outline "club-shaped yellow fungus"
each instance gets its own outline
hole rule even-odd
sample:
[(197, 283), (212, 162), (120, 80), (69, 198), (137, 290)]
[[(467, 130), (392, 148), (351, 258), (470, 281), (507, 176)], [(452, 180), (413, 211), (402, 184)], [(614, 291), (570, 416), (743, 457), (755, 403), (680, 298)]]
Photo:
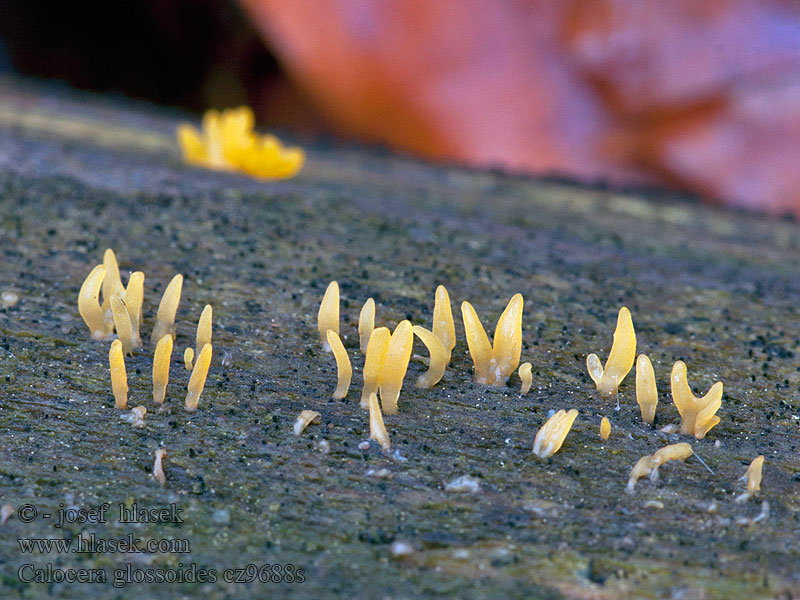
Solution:
[(366, 354), (367, 348), (371, 334), (374, 328), (375, 310), (375, 304), (373, 299), (369, 298), (364, 304), (360, 312), (359, 317), (358, 325), (360, 348), (362, 353)]
[(561, 409), (550, 417), (539, 430), (535, 437), (533, 448), (533, 453), (542, 458), (547, 458), (553, 455), (560, 449), (566, 436), (570, 430), (574, 421), (578, 414), (577, 409), (572, 409), (568, 411)]
[(162, 463), (167, 451), (163, 448), (160, 448), (155, 451), (154, 458), (153, 474), (154, 478), (158, 481), (161, 486), (165, 485), (166, 479)]
[(762, 470), (764, 459), (764, 455), (760, 455), (753, 460), (740, 480), (746, 482), (746, 491), (735, 499), (735, 502), (740, 503), (745, 501), (756, 494), (760, 491), (760, 485), (762, 477)]
[(463, 302), (461, 307), (468, 347), (474, 364), (474, 379), (475, 383), (500, 386), (504, 384), (512, 372), (518, 368), (521, 352), (521, 329), (523, 306), (524, 302), (521, 294), (516, 294), (511, 299), (499, 319), (495, 330), (494, 345), (492, 346), (475, 310), (469, 302)]
[(127, 410), (127, 402), (128, 390), (127, 377), (121, 340), (117, 339), (112, 342), (109, 353), (110, 373), (113, 393), (115, 397), (115, 402), (116, 408), (123, 410)]
[(205, 345), (212, 342), (212, 317), (213, 311), (211, 305), (207, 304), (204, 308), (199, 319), (196, 334), (196, 352), (199, 353)]
[(99, 302), (99, 297), (101, 289), (105, 276), (106, 270), (103, 265), (96, 265), (83, 282), (79, 294), (78, 301), (79, 313), (89, 328), (92, 339), (99, 340), (106, 339), (111, 332), (107, 330), (104, 318), (104, 312)]
[(388, 344), (379, 379), (379, 390), (382, 410), (386, 415), (396, 414), (398, 409), (398, 400), (411, 355), (413, 343), (413, 329), (411, 323), (407, 320), (403, 320), (397, 326), (392, 334)]
[(671, 387), (673, 400), (682, 418), (680, 431), (682, 434), (693, 435), (698, 439), (703, 439), (707, 432), (721, 421), (715, 414), (720, 407), (723, 390), (723, 382), (715, 382), (705, 396), (698, 398), (693, 395), (687, 380), (686, 366), (683, 361), (676, 361), (673, 367), (671, 377)]
[(443, 285), (439, 285), (436, 289), (435, 294), (435, 304), (434, 304), (432, 332), (440, 339), (447, 353), (447, 359), (446, 364), (448, 364), (450, 359), (451, 354), (456, 342), (456, 335), (449, 294)]
[(643, 456), (635, 465), (630, 474), (626, 489), (627, 493), (633, 493), (638, 479), (647, 475), (654, 481), (658, 478), (658, 468), (667, 461), (674, 460), (684, 460), (693, 454), (691, 446), (686, 443), (679, 443), (666, 446), (657, 451), (652, 455)]
[(173, 340), (171, 335), (166, 334), (159, 340), (154, 353), (152, 373), (153, 381), (153, 394), (154, 402), (159, 405), (163, 404), (165, 397), (169, 376), (169, 371), (171, 356), (173, 348)]
[(656, 383), (654, 372), (650, 359), (644, 354), (640, 354), (636, 362), (636, 399), (640, 409), (643, 421), (653, 426), (658, 398)]
[(328, 330), (327, 335), (327, 341), (333, 352), (337, 364), (338, 374), (338, 378), (337, 387), (332, 396), (335, 399), (341, 399), (346, 396), (350, 385), (352, 374), (352, 367), (348, 355), (338, 334), (332, 330)]
[(204, 387), (212, 356), (212, 344), (205, 344), (195, 362), (188, 385), (188, 392), (185, 401), (185, 409), (190, 412), (197, 410), (199, 399)]
[(256, 177), (269, 179), (294, 177), (303, 166), (305, 155), (302, 149), (295, 147), (286, 147), (273, 135), (259, 135), (254, 132), (254, 115), (249, 107), (244, 106), (234, 109), (227, 109), (220, 112), (211, 109), (204, 114), (201, 131), (188, 124), (181, 124), (177, 130), (177, 138), (186, 163), (217, 170), (232, 171), (240, 171)]
[(182, 274), (176, 274), (168, 285), (165, 290), (159, 305), (156, 318), (156, 322), (151, 335), (151, 343), (155, 343), (167, 334), (175, 337), (175, 330), (174, 321), (181, 295), (183, 279)]
[(601, 419), (600, 430), (600, 435), (603, 440), (608, 440), (611, 431), (611, 427), (610, 422), (606, 416)]
[(110, 298), (111, 309), (113, 317), (114, 324), (119, 341), (121, 341), (123, 354), (127, 355), (131, 353), (133, 348), (132, 339), (132, 326), (127, 308), (125, 304), (118, 294), (116, 294)]
[(132, 348), (135, 349), (141, 347), (140, 327), (142, 316), (143, 294), (145, 276), (143, 272), (137, 271), (130, 275), (124, 297), (125, 305), (128, 312), (132, 330)]
[(118, 264), (113, 250), (109, 248), (105, 250), (103, 261), (104, 266), (106, 270), (105, 276), (102, 287), (103, 298), (102, 311), (107, 315), (111, 309), (110, 300), (113, 295), (119, 293), (124, 289), (122, 285)]
[(310, 423), (321, 423), (321, 415), (319, 412), (311, 410), (303, 410), (297, 418), (293, 426), (293, 432), (295, 436), (300, 436)]
[(323, 346), (324, 350), (329, 352), (331, 349), (327, 339), (327, 331), (332, 330), (338, 334), (339, 332), (339, 308), (340, 302), (339, 287), (337, 281), (332, 281), (328, 286), (321, 302), (318, 314), (318, 328)]
[(521, 365), (518, 372), (521, 380), (522, 381), (520, 393), (524, 395), (528, 393), (532, 385), (532, 367), (531, 363), (527, 362)]
[(375, 393), (371, 393), (368, 400), (370, 429), (370, 439), (375, 440), (379, 443), (384, 451), (389, 451), (391, 447), (390, 439), (384, 423), (377, 396)]
[(377, 393), (381, 374), (391, 336), (389, 329), (385, 327), (381, 327), (373, 330), (369, 340), (365, 357), (365, 362), (363, 372), (364, 382), (360, 404), (361, 408), (366, 409), (369, 407), (369, 395), (372, 393)]
[(430, 355), (429, 369), (417, 379), (416, 388), (426, 389), (431, 388), (440, 381), (444, 374), (449, 357), (449, 353), (442, 342), (439, 337), (432, 332), (421, 326), (413, 326), (412, 331), (424, 344), (428, 350)]
[(632, 368), (636, 354), (636, 338), (630, 312), (627, 307), (622, 307), (618, 314), (617, 325), (613, 337), (612, 347), (605, 367), (601, 366), (599, 358), (596, 354), (590, 354), (587, 358), (587, 369), (598, 390), (603, 395), (608, 397), (614, 395), (627, 374)]
[(190, 347), (187, 347), (184, 352), (183, 358), (186, 371), (191, 371), (193, 368), (194, 353), (194, 349)]

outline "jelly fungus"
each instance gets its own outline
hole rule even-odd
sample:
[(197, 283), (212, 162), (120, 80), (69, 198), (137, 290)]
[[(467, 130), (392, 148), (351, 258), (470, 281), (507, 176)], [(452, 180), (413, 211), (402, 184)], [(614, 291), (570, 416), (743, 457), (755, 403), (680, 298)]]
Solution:
[(335, 399), (341, 399), (346, 396), (350, 385), (352, 374), (352, 369), (350, 361), (346, 351), (338, 334), (332, 330), (328, 330), (327, 335), (327, 341), (333, 352), (337, 364), (338, 374), (338, 379), (337, 386), (332, 396)]
[(366, 354), (367, 348), (371, 334), (374, 328), (375, 312), (375, 304), (373, 299), (369, 298), (365, 303), (360, 311), (358, 325), (360, 348), (362, 354)]
[(383, 419), (377, 396), (375, 393), (371, 393), (368, 400), (370, 429), (370, 439), (377, 441), (385, 452), (391, 450), (391, 443)]
[(516, 294), (511, 299), (499, 319), (495, 331), (494, 342), (492, 346), (475, 310), (469, 302), (463, 302), (461, 307), (468, 347), (474, 364), (474, 382), (481, 384), (502, 386), (519, 364), (521, 352), (521, 329), (523, 306), (523, 298), (521, 294)]
[(566, 436), (570, 430), (574, 421), (578, 414), (577, 409), (572, 409), (568, 411), (561, 409), (550, 417), (540, 429), (536, 435), (533, 447), (533, 453), (542, 458), (548, 458), (557, 452), (561, 447)]
[(319, 412), (311, 410), (303, 410), (298, 416), (293, 426), (293, 432), (295, 436), (300, 436), (310, 423), (321, 423), (321, 415)]
[(746, 491), (734, 500), (738, 503), (744, 502), (759, 492), (762, 476), (762, 469), (764, 461), (764, 456), (760, 455), (751, 462), (745, 473), (739, 480), (746, 482)]
[(611, 431), (611, 427), (610, 422), (606, 416), (601, 419), (600, 430), (600, 435), (603, 440), (608, 440)]
[(106, 268), (102, 265), (96, 265), (83, 282), (79, 293), (78, 302), (79, 312), (81, 316), (90, 330), (91, 338), (97, 340), (104, 340), (111, 334), (111, 330), (108, 329), (104, 319), (104, 312), (99, 302), (99, 296), (106, 272)]
[(157, 343), (164, 335), (169, 334), (175, 339), (175, 327), (174, 323), (178, 305), (180, 301), (182, 288), (183, 278), (182, 274), (176, 274), (167, 286), (161, 299), (157, 313), (156, 320), (151, 336), (151, 343)]
[(406, 373), (410, 358), (413, 344), (413, 329), (411, 323), (407, 320), (403, 320), (396, 327), (390, 338), (386, 348), (386, 352), (379, 378), (378, 384), (382, 410), (387, 415), (396, 414), (398, 410), (398, 401), (404, 377)]
[(199, 319), (197, 327), (195, 352), (199, 354), (204, 346), (212, 342), (212, 320), (213, 310), (211, 304), (206, 304)]
[(640, 409), (643, 421), (652, 426), (654, 422), (656, 407), (658, 403), (658, 396), (654, 371), (650, 360), (646, 354), (640, 354), (636, 362), (636, 399)]
[(430, 355), (429, 369), (417, 379), (416, 388), (426, 389), (431, 388), (440, 381), (444, 374), (449, 358), (449, 353), (439, 337), (432, 332), (421, 326), (413, 326), (412, 331), (423, 343), (427, 348)]
[(720, 407), (723, 390), (722, 382), (714, 383), (707, 394), (700, 399), (693, 395), (688, 383), (686, 366), (683, 361), (676, 361), (673, 367), (671, 377), (671, 386), (673, 400), (682, 418), (680, 431), (682, 434), (693, 435), (698, 439), (703, 439), (707, 432), (720, 422), (720, 418), (715, 414)]
[(159, 340), (154, 353), (152, 373), (153, 383), (153, 394), (154, 402), (159, 405), (164, 403), (169, 376), (169, 369), (171, 356), (173, 348), (172, 335), (166, 334)]
[(318, 314), (318, 328), (324, 351), (330, 352), (331, 348), (327, 340), (327, 331), (331, 330), (338, 334), (339, 332), (339, 306), (340, 302), (339, 287), (337, 281), (332, 281), (328, 286), (321, 302)]
[(523, 396), (528, 393), (532, 385), (532, 366), (530, 362), (526, 362), (521, 365), (518, 372), (521, 380), (521, 387), (520, 392)]
[(381, 372), (386, 358), (386, 354), (391, 336), (389, 329), (385, 327), (381, 327), (373, 330), (370, 336), (365, 357), (365, 362), (363, 372), (364, 382), (360, 404), (362, 409), (367, 409), (369, 406), (368, 402), (370, 393), (377, 393), (380, 381)]
[(590, 354), (587, 358), (587, 369), (598, 390), (603, 395), (607, 397), (614, 395), (627, 374), (631, 369), (634, 363), (636, 348), (636, 338), (630, 312), (627, 307), (622, 307), (618, 314), (617, 325), (613, 337), (612, 347), (605, 367), (601, 367), (599, 357), (595, 354)]
[(187, 388), (188, 392), (185, 401), (185, 410), (192, 412), (197, 410), (200, 396), (204, 387), (212, 356), (212, 344), (205, 344), (197, 358), (194, 365)]
[(113, 393), (115, 398), (115, 407), (123, 411), (127, 409), (128, 390), (127, 377), (121, 341), (117, 339), (112, 342), (109, 353), (110, 373)]

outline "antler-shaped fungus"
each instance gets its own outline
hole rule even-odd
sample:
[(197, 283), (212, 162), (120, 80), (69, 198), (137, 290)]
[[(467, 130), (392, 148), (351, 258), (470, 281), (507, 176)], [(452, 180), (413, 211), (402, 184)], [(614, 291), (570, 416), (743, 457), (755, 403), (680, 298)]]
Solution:
[(680, 432), (684, 434), (693, 435), (698, 439), (703, 439), (707, 432), (720, 422), (720, 418), (715, 414), (720, 407), (723, 390), (723, 382), (715, 382), (705, 396), (698, 398), (693, 395), (687, 380), (686, 367), (684, 361), (676, 361), (673, 367), (671, 377), (671, 387), (673, 400), (682, 418)]
[(474, 379), (475, 383), (499, 386), (504, 385), (511, 373), (518, 367), (521, 353), (521, 329), (523, 306), (524, 302), (521, 294), (516, 294), (511, 299), (499, 319), (495, 330), (494, 345), (490, 344), (488, 337), (475, 310), (469, 302), (463, 302), (461, 306), (467, 342), (474, 365)]
[(598, 390), (603, 396), (611, 396), (617, 392), (619, 386), (633, 366), (636, 349), (636, 337), (629, 308), (623, 306), (618, 313), (617, 325), (613, 337), (612, 347), (605, 367), (601, 366), (599, 358), (595, 353), (587, 356), (587, 369)]

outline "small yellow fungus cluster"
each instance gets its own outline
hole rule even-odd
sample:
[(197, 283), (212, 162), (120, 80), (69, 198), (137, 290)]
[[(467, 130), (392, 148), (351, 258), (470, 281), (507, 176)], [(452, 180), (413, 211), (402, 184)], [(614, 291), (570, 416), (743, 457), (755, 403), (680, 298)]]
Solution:
[(650, 476), (651, 481), (655, 481), (658, 477), (658, 470), (661, 465), (671, 460), (684, 460), (693, 454), (691, 446), (687, 443), (679, 443), (666, 446), (658, 450), (652, 455), (642, 456), (633, 468), (630, 474), (626, 489), (627, 493), (633, 493), (638, 479), (647, 475)]
[(682, 434), (693, 435), (698, 439), (703, 439), (708, 431), (720, 422), (720, 418), (715, 414), (720, 407), (723, 390), (723, 382), (715, 382), (705, 396), (698, 398), (694, 396), (688, 384), (685, 363), (681, 361), (676, 361), (672, 369), (671, 382), (672, 396), (676, 406), (682, 418), (680, 431)]
[(760, 491), (760, 487), (762, 476), (762, 469), (764, 461), (764, 456), (760, 455), (751, 462), (745, 473), (739, 480), (746, 482), (746, 491), (736, 498), (735, 502), (740, 503), (744, 502), (755, 495)]
[(189, 124), (181, 124), (177, 130), (177, 138), (186, 163), (217, 170), (243, 172), (256, 177), (268, 179), (291, 178), (299, 172), (305, 160), (305, 154), (301, 148), (283, 146), (277, 138), (271, 135), (259, 135), (254, 132), (254, 114), (248, 106), (220, 111), (208, 110), (203, 117), (201, 132)]
[(499, 319), (495, 328), (494, 345), (491, 344), (475, 310), (469, 302), (464, 301), (461, 306), (467, 342), (474, 366), (474, 379), (476, 383), (499, 386), (504, 385), (511, 373), (516, 370), (520, 362), (522, 333), (521, 328), (524, 299), (521, 294), (516, 294), (511, 299)]
[(630, 312), (627, 307), (622, 307), (618, 314), (617, 325), (613, 337), (612, 346), (605, 367), (601, 366), (599, 357), (594, 353), (587, 356), (587, 369), (598, 390), (604, 396), (613, 396), (617, 391), (619, 386), (633, 366), (636, 353), (636, 337)]
[(557, 452), (561, 447), (566, 436), (570, 430), (574, 421), (578, 414), (577, 409), (572, 409), (568, 411), (561, 409), (551, 416), (540, 429), (536, 434), (533, 447), (533, 453), (542, 458), (548, 458)]

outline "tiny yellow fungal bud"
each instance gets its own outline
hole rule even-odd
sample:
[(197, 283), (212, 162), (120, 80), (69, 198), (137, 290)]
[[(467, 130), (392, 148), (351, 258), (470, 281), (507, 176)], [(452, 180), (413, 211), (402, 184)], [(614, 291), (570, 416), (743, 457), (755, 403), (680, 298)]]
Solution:
[(698, 439), (703, 439), (707, 432), (721, 421), (715, 414), (721, 406), (721, 400), (723, 392), (723, 382), (714, 383), (707, 394), (701, 398), (694, 397), (687, 381), (686, 366), (683, 361), (676, 361), (673, 367), (671, 378), (671, 387), (673, 400), (682, 418), (680, 432), (684, 434), (693, 435)]
[(89, 328), (92, 339), (99, 340), (106, 339), (111, 332), (107, 330), (104, 318), (104, 312), (99, 302), (99, 295), (105, 276), (106, 271), (104, 265), (96, 265), (83, 282), (79, 294), (78, 301), (79, 313)]
[(439, 337), (432, 332), (421, 326), (413, 326), (412, 330), (414, 334), (418, 336), (428, 349), (430, 356), (430, 361), (428, 370), (417, 379), (416, 388), (427, 389), (432, 388), (435, 384), (439, 382), (443, 376), (449, 359), (449, 353), (442, 342)]
[(212, 316), (213, 312), (211, 304), (206, 304), (199, 318), (196, 335), (196, 352), (199, 353), (206, 344), (210, 344), (212, 341)]
[(550, 417), (544, 424), (536, 434), (532, 452), (541, 458), (547, 458), (555, 454), (560, 449), (566, 436), (570, 430), (574, 421), (578, 414), (577, 409), (572, 409), (568, 411), (561, 409)]
[(656, 451), (653, 455), (653, 464), (656, 469), (666, 462), (673, 460), (684, 460), (692, 455), (693, 453), (691, 446), (687, 443), (678, 443), (674, 444), (668, 445)]
[(518, 368), (521, 352), (521, 326), (524, 301), (521, 294), (516, 294), (511, 299), (499, 319), (495, 331), (493, 347), (475, 311), (469, 302), (462, 302), (462, 313), (468, 345), (474, 364), (474, 379), (476, 383), (500, 386), (504, 384), (512, 372)]
[(370, 439), (376, 440), (380, 444), (384, 451), (389, 451), (391, 447), (390, 439), (384, 423), (377, 396), (375, 393), (371, 393), (368, 400), (370, 428)]
[(335, 399), (342, 399), (347, 395), (352, 375), (352, 367), (348, 355), (338, 334), (332, 330), (328, 330), (327, 335), (327, 341), (333, 352), (337, 364), (338, 374), (338, 378), (337, 387), (332, 396)]
[(144, 428), (146, 425), (144, 418), (148, 409), (142, 405), (140, 405), (121, 415), (120, 414), (120, 419), (130, 423), (133, 427), (140, 428)]
[(105, 250), (103, 261), (106, 272), (102, 287), (103, 299), (102, 308), (105, 315), (110, 309), (110, 300), (113, 295), (124, 289), (122, 285), (118, 264), (113, 250), (109, 248)]
[(600, 435), (603, 440), (608, 440), (611, 431), (611, 427), (610, 422), (606, 416), (601, 419), (600, 430)]
[(369, 394), (373, 393), (377, 393), (381, 374), (391, 336), (389, 329), (385, 327), (381, 327), (373, 330), (367, 348), (363, 373), (364, 382), (360, 404), (361, 408), (368, 409)]
[(385, 414), (396, 414), (398, 409), (398, 400), (404, 377), (406, 373), (410, 358), (413, 344), (413, 329), (411, 323), (407, 320), (403, 320), (397, 326), (392, 334), (386, 349), (386, 354), (379, 379), (379, 387), (382, 409)]
[(184, 352), (183, 356), (185, 369), (190, 372), (193, 369), (194, 351), (192, 347), (187, 347)]
[(318, 314), (318, 327), (324, 351), (332, 351), (327, 340), (327, 331), (332, 330), (338, 334), (339, 332), (339, 311), (340, 299), (338, 282), (332, 281), (328, 286), (321, 302)]
[(166, 481), (165, 473), (164, 472), (162, 462), (166, 454), (166, 450), (164, 448), (160, 448), (155, 451), (155, 459), (153, 469), (153, 476), (162, 486), (165, 485)]
[(360, 312), (358, 326), (361, 353), (366, 354), (367, 348), (371, 334), (374, 328), (375, 310), (375, 304), (373, 299), (369, 298), (363, 306)]
[(532, 367), (531, 363), (527, 362), (521, 365), (518, 372), (521, 380), (522, 381), (520, 393), (524, 395), (528, 393), (532, 385)]
[(123, 410), (127, 410), (127, 401), (128, 389), (127, 378), (121, 341), (117, 339), (112, 342), (109, 353), (110, 372), (112, 384), (112, 388), (115, 399), (116, 408)]
[(652, 426), (654, 422), (656, 407), (658, 403), (658, 397), (655, 377), (653, 368), (650, 360), (646, 354), (640, 354), (636, 362), (636, 399), (640, 409), (643, 421)]
[(300, 436), (310, 423), (321, 423), (321, 415), (319, 412), (311, 410), (303, 410), (297, 418), (293, 426), (293, 432), (295, 436)]
[(159, 305), (156, 318), (156, 322), (151, 335), (151, 343), (155, 343), (163, 337), (163, 335), (170, 334), (174, 340), (175, 334), (175, 330), (174, 321), (181, 295), (183, 279), (181, 274), (175, 275), (166, 288)]
[(131, 274), (125, 291), (124, 300), (128, 312), (132, 330), (132, 348), (135, 349), (141, 347), (140, 327), (142, 316), (143, 294), (145, 276), (143, 272), (138, 271)]
[(166, 389), (168, 382), (170, 361), (173, 348), (173, 340), (171, 335), (166, 334), (159, 340), (154, 353), (152, 373), (153, 381), (153, 394), (154, 402), (159, 405), (163, 404), (165, 399)]
[(635, 490), (635, 486), (638, 479), (652, 473), (656, 467), (654, 464), (653, 456), (647, 455), (640, 458), (639, 460), (630, 472), (629, 479), (625, 490), (629, 493), (633, 493)]
[(627, 307), (622, 307), (619, 312), (610, 353), (604, 368), (600, 368), (600, 361), (596, 354), (590, 354), (587, 358), (587, 368), (591, 377), (595, 383), (598, 390), (603, 396), (613, 396), (617, 391), (619, 386), (633, 366), (636, 348), (636, 338), (631, 316)]
[(110, 300), (111, 309), (115, 327), (118, 337), (122, 344), (123, 355), (131, 354), (133, 348), (132, 339), (132, 326), (127, 308), (125, 304), (121, 299), (119, 295), (115, 294)]
[(433, 316), (433, 326), (432, 331), (442, 342), (448, 355), (447, 364), (449, 362), (451, 354), (456, 342), (456, 335), (449, 294), (443, 285), (439, 285), (435, 292), (435, 300)]
[(764, 455), (760, 455), (753, 460), (740, 480), (746, 482), (746, 491), (735, 499), (735, 502), (740, 503), (745, 501), (756, 494), (760, 491), (760, 485), (762, 477), (762, 470), (764, 459)]
[(185, 401), (185, 409), (190, 412), (197, 410), (199, 399), (204, 387), (212, 356), (212, 344), (206, 344), (203, 348), (198, 356), (191, 374), (188, 386), (188, 392)]

